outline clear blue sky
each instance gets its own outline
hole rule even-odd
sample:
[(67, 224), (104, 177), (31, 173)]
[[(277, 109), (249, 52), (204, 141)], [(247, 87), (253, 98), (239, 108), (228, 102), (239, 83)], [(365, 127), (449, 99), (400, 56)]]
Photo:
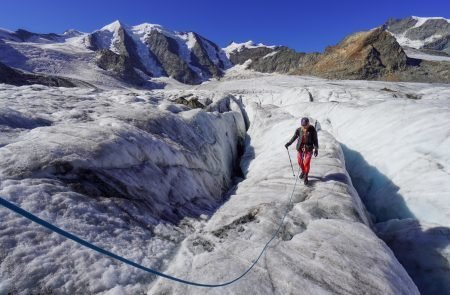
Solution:
[(107, 1), (83, 0), (60, 1), (52, 0), (2, 0), (0, 7), (0, 27), (12, 30), (20, 28), (42, 33), (51, 32), (60, 33), (72, 27), (82, 31), (91, 32), (117, 19), (126, 24), (133, 25), (145, 22), (161, 24), (169, 29), (180, 31), (193, 30), (224, 47), (231, 41), (243, 42), (249, 39), (271, 45), (286, 45), (299, 51), (322, 51), (326, 46), (335, 44), (348, 34), (355, 31), (369, 29), (380, 25), (390, 17), (400, 18), (412, 15), (423, 16), (442, 16), (450, 19), (450, 0), (295, 0), (144, 0), (111, 0)]

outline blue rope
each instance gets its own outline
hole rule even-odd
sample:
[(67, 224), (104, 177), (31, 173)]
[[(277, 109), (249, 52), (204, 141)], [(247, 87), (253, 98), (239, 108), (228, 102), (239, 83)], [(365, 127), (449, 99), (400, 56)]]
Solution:
[(62, 229), (44, 220), (0, 197), (0, 204), (5, 207), (26, 218), (46, 228), (78, 243), (97, 252), (147, 272), (171, 280), (189, 285), (204, 287), (222, 287), (234, 283), (242, 278), (255, 266), (266, 249), (273, 239), (276, 237), (280, 230), (289, 211), (289, 209), (296, 186), (298, 181), (298, 177), (295, 177), (296, 179), (290, 198), (288, 205), (278, 228), (269, 241), (267, 242), (257, 258), (248, 269), (235, 279), (224, 283), (214, 284), (209, 284), (193, 282), (181, 279), (141, 265), (132, 261), (115, 254), (97, 246)]

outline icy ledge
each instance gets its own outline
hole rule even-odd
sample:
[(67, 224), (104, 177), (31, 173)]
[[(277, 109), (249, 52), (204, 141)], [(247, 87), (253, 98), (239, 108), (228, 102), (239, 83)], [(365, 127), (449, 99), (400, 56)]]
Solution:
[[(450, 209), (449, 194), (450, 140), (448, 124), (450, 116), (449, 102), (450, 88), (449, 84), (403, 83), (365, 81), (337, 81), (306, 77), (298, 77), (282, 75), (264, 75), (240, 69), (232, 69), (221, 82), (213, 82), (202, 86), (199, 90), (225, 91), (242, 96), (244, 101), (256, 101), (265, 104), (275, 104), (296, 117), (309, 116), (318, 119), (324, 129), (328, 131), (340, 142), (345, 144), (344, 151), (347, 168), (352, 178), (353, 184), (376, 223), (377, 232), (391, 248), (423, 294), (447, 294), (450, 289)], [(421, 136), (419, 131), (425, 128), (427, 132)]]
[[(2, 146), (0, 150), (0, 195), (44, 219), (97, 245), (149, 267), (160, 269), (173, 254), (178, 244), (191, 229), (200, 216), (210, 215), (224, 200), (224, 194), (232, 183), (233, 170), (238, 163), (239, 147), (245, 136), (245, 122), (238, 103), (231, 97), (219, 97), (206, 111), (189, 109), (183, 105), (174, 104), (163, 94), (116, 91), (104, 92), (78, 89), (50, 88), (38, 86), (18, 87), (0, 85), (0, 104), (9, 108), (2, 107), (0, 114)], [(146, 273), (106, 258), (46, 230), (2, 208), (0, 214), (0, 294), (17, 291), (21, 294), (104, 294), (115, 288), (122, 288), (129, 294), (145, 292), (152, 278)]]
[[(219, 289), (199, 289), (159, 279), (147, 294), (371, 294), (418, 294), (417, 288), (389, 248), (373, 232), (365, 210), (355, 190), (345, 169), (343, 153), (338, 142), (327, 132), (321, 131), (318, 136), (321, 143), (321, 157), (314, 159), (310, 187), (299, 185), (281, 234), (271, 245), (256, 267), (243, 279), (229, 286)], [(251, 122), (242, 167), (247, 173), (245, 180), (239, 183), (229, 201), (221, 207), (205, 225), (185, 239), (168, 268), (168, 272), (187, 279), (208, 283), (217, 283), (230, 280), (238, 276), (250, 265), (277, 227), (286, 206), (294, 182), (286, 151), (282, 148), (285, 140), (291, 136), (296, 119), (279, 108), (272, 105), (263, 107), (252, 104), (246, 108)]]

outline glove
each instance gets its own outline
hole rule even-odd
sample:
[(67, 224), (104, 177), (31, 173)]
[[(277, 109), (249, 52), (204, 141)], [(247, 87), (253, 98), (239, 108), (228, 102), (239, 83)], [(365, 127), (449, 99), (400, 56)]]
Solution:
[(289, 145), (287, 142), (285, 145), (286, 150), (287, 148), (288, 150)]
[(319, 150), (315, 149), (314, 154), (315, 157), (319, 156), (318, 155), (318, 151)]

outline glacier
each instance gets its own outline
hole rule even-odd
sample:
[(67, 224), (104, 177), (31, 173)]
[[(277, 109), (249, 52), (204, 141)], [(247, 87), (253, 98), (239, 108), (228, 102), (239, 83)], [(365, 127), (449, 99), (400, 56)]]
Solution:
[[(298, 118), (305, 115), (318, 119), (321, 127), (331, 133), (340, 143), (345, 156), (345, 164), (354, 185), (369, 212), (377, 233), (394, 251), (423, 294), (445, 293), (450, 287), (448, 275), (450, 257), (449, 212), (448, 194), (450, 190), (448, 176), (450, 142), (447, 128), (449, 113), (448, 98), (450, 94), (450, 87), (446, 84), (404, 83), (357, 81), (331, 81), (309, 77), (297, 77), (249, 72), (239, 68), (229, 72), (228, 80), (206, 84), (203, 88), (240, 95), (244, 102), (248, 100), (277, 106)], [(428, 130), (423, 135), (420, 130)]]
[[(240, 147), (245, 140), (245, 122), (237, 101), (230, 97), (222, 97), (210, 105), (208, 111), (192, 110), (173, 112), (158, 102), (167, 98), (118, 91), (97, 93), (93, 90), (80, 89), (78, 94), (70, 89), (59, 89), (36, 86), (19, 88), (1, 85), (2, 105), (8, 104), (10, 110), (5, 110), (2, 118), (14, 132), (12, 136), (2, 131), (0, 194), (46, 220), (110, 250), (121, 254), (156, 268), (170, 256), (179, 239), (190, 229), (189, 219), (199, 219), (209, 215), (222, 203), (228, 188), (233, 182)], [(2, 211), (0, 232), (2, 253), (1, 265), (2, 289), (13, 282), (12, 290), (18, 289), (25, 293), (37, 290), (45, 293), (51, 290), (68, 293), (98, 293), (125, 282), (127, 278), (115, 280), (111, 277), (140, 277), (144, 282), (149, 275), (136, 270), (134, 274), (113, 268), (114, 262), (97, 256), (36, 226), (9, 212)], [(52, 249), (51, 258), (30, 245)], [(112, 269), (109, 275), (103, 272), (104, 267)], [(59, 255), (64, 252), (70, 256), (69, 260)], [(137, 283), (130, 292), (140, 287)], [(62, 268), (60, 259), (66, 260)], [(11, 229), (20, 234), (14, 236)], [(87, 284), (77, 284), (83, 280)]]
[[(269, 246), (256, 267), (237, 283), (220, 289), (209, 289), (190, 287), (155, 277), (95, 253), (44, 229), (4, 209), (0, 209), (0, 293), (125, 294), (232, 294), (240, 293), (281, 294), (314, 294), (419, 294), (419, 290), (441, 291), (450, 284), (445, 274), (450, 260), (448, 191), (449, 139), (447, 127), (449, 85), (355, 81), (332, 81), (316, 78), (257, 73), (235, 66), (219, 81), (208, 81), (196, 86), (185, 85), (165, 78), (166, 88), (151, 90), (126, 89), (52, 88), (36, 85), (18, 87), (0, 84), (0, 195), (46, 220), (101, 247), (144, 265), (181, 278), (206, 283), (219, 283), (235, 278), (249, 266), (275, 231), (286, 209), (289, 213), (280, 233)], [(312, 161), (311, 186), (297, 185), (291, 205), (288, 201), (295, 182), (284, 146), (303, 115), (318, 123), (320, 147), (319, 156)], [(175, 102), (178, 97), (194, 97), (206, 107), (193, 109)], [(418, 135), (424, 126), (433, 131), (424, 138)], [(290, 149), (290, 156), (295, 160), (295, 151)], [(425, 167), (426, 173), (418, 174)]]

